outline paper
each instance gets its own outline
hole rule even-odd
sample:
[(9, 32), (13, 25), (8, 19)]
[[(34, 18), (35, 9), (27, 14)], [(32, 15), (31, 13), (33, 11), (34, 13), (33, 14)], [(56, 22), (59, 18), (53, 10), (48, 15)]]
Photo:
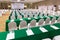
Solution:
[(34, 34), (31, 29), (27, 29), (26, 32), (28, 36), (33, 35), (34, 35)]
[(19, 19), (22, 20), (24, 19)]
[(51, 25), (49, 26), (52, 27), (54, 29), (60, 29), (58, 27)]
[(36, 23), (36, 26), (38, 26), (38, 23)]
[(27, 18), (30, 20), (32, 18)]
[(39, 29), (43, 32), (48, 32), (48, 30), (44, 29), (46, 28), (40, 27)]
[(45, 38), (47, 39), (41, 39), (44, 40), (52, 40), (49, 38)]
[(12, 23), (14, 20), (11, 20)]
[(38, 19), (36, 16), (35, 19)]
[(6, 40), (10, 40), (15, 38), (15, 36), (14, 32), (11, 32), (7, 34), (7, 36)]
[(60, 40), (60, 35), (58, 35), (54, 37), (53, 40)]

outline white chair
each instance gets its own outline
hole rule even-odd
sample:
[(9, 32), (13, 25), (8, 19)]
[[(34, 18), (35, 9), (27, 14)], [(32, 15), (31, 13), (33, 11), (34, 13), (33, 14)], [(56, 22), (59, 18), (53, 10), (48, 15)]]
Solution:
[(60, 23), (60, 16), (57, 20), (58, 23)]
[(32, 15), (31, 13), (29, 16), (30, 18), (34, 16)]
[(37, 12), (37, 16), (39, 13), (40, 12)]
[(53, 17), (51, 21), (51, 24), (54, 24), (56, 20), (56, 17)]
[(19, 29), (27, 28), (27, 22), (23, 20), (20, 22)]
[(11, 20), (17, 19), (15, 17), (15, 16), (11, 16)]
[(31, 27), (36, 26), (36, 20), (32, 20), (30, 23), (30, 25)]
[(13, 11), (12, 16), (15, 16), (15, 11)]
[(17, 26), (15, 22), (10, 22), (9, 24), (8, 22), (8, 27), (9, 31), (17, 30)]
[(17, 15), (19, 16), (20, 15), (17, 11)]
[(44, 38), (46, 39), (41, 39), (44, 40), (52, 40), (49, 38)]
[(57, 11), (58, 16), (60, 16), (60, 11)]
[(39, 26), (43, 25), (44, 21), (44, 19), (40, 19), (38, 23), (38, 27)]
[(47, 18), (45, 21), (45, 25), (50, 23), (50, 18)]
[(37, 17), (39, 15), (37, 14), (36, 13), (34, 17)]
[(44, 15), (42, 14), (41, 12), (40, 16)]
[(21, 19), (22, 17), (23, 16), (19, 15), (18, 14), (17, 19)]
[(27, 15), (24, 15), (24, 18), (28, 18)]
[(45, 16), (47, 16), (47, 13), (44, 13)]
[(60, 35), (56, 36), (52, 39), (55, 40), (60, 40)]

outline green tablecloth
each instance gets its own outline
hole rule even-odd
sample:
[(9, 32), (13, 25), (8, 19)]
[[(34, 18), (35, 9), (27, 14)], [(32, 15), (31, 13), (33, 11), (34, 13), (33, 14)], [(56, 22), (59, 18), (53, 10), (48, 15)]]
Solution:
[(8, 32), (0, 32), (0, 40), (6, 40), (6, 35), (7, 37)]
[[(46, 32), (44, 32), (39, 29), (41, 27), (38, 27), (40, 26), (31, 28), (30, 27), (31, 31), (35, 34), (33, 35), (28, 36), (26, 31), (27, 29), (16, 30), (14, 31), (15, 35), (15, 36), (14, 40), (40, 40), (46, 38), (52, 38), (57, 35), (60, 35), (60, 27), (60, 23), (54, 23), (56, 24), (52, 24), (55, 26), (59, 28), (59, 29), (55, 29), (51, 27), (49, 26), (51, 25), (46, 25), (42, 27), (48, 31)], [(0, 35), (0, 40), (5, 40), (7, 36), (7, 34), (10, 32), (6, 31), (8, 32), (1, 32)]]

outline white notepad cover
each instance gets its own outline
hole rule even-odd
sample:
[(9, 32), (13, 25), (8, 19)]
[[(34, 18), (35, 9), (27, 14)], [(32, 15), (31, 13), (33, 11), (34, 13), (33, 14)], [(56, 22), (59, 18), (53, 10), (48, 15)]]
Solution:
[(13, 32), (11, 32), (7, 34), (6, 40), (10, 40), (15, 38), (15, 33)]
[(28, 36), (33, 35), (34, 35), (34, 34), (31, 29), (27, 29), (26, 32)]

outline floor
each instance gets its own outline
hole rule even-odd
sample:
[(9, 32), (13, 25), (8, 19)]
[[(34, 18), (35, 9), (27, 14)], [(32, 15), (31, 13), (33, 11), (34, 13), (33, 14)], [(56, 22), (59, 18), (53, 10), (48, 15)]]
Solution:
[(1, 16), (0, 17), (0, 32), (4, 32), (5, 30), (6, 25), (5, 27), (6, 20), (8, 19), (8, 18), (10, 14), (10, 11), (6, 11), (8, 12), (4, 12), (6, 13)]

